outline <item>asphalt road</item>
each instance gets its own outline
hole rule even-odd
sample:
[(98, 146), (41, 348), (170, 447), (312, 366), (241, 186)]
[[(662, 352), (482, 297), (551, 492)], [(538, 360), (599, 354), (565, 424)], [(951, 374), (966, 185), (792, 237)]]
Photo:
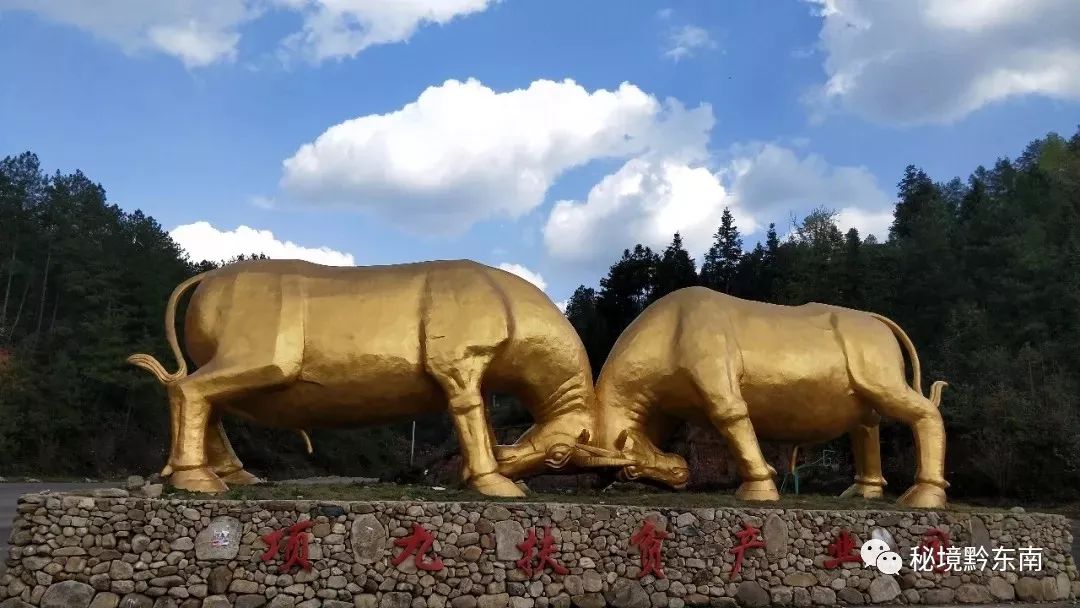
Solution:
[(7, 557), (7, 545), (16, 511), (18, 497), (25, 494), (47, 491), (58, 491), (104, 487), (117, 484), (81, 483), (61, 483), (43, 482), (41, 483), (0, 483), (0, 574), (5, 570)]

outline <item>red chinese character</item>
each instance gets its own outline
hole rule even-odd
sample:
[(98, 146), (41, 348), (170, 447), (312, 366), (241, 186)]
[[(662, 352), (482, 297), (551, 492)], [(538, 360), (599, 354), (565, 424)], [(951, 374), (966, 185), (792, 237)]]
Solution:
[(855, 548), (855, 543), (847, 529), (842, 529), (836, 541), (832, 543), (828, 546), (828, 554), (833, 558), (824, 561), (824, 567), (828, 569), (832, 569), (837, 567), (846, 562), (862, 563), (862, 559), (860, 555), (854, 552)]
[(948, 570), (947, 566), (941, 564), (940, 560), (945, 550), (949, 547), (950, 539), (948, 533), (939, 529), (933, 528), (928, 530), (924, 533), (924, 537), (920, 545), (920, 550), (928, 552), (930, 564), (936, 564), (933, 571), (939, 573)]
[(527, 537), (522, 543), (517, 544), (517, 548), (522, 551), (523, 557), (516, 561), (516, 565), (530, 578), (537, 576), (543, 572), (549, 565), (553, 571), (559, 574), (568, 574), (568, 570), (556, 562), (552, 555), (555, 549), (553, 536), (551, 535), (549, 526), (544, 526), (544, 535), (541, 541), (541, 547), (537, 556), (535, 566), (533, 562), (533, 552), (537, 543), (536, 528), (531, 528)]
[(417, 523), (413, 523), (412, 534), (394, 541), (394, 544), (405, 549), (391, 561), (396, 566), (403, 562), (410, 555), (414, 555), (414, 565), (419, 569), (430, 571), (438, 571), (444, 568), (443, 562), (437, 557), (428, 561), (424, 556), (432, 547), (434, 536)]
[(665, 578), (661, 562), (661, 548), (662, 540), (671, 536), (668, 532), (656, 529), (652, 520), (646, 519), (639, 531), (630, 538), (630, 544), (639, 547), (641, 564), (641, 571), (638, 575), (639, 580), (650, 573), (655, 574), (656, 578), (661, 579)]
[(762, 548), (766, 545), (763, 541), (754, 539), (761, 531), (757, 528), (744, 522), (744, 530), (737, 532), (736, 535), (741, 543), (728, 551), (736, 555), (735, 562), (730, 577), (733, 578), (740, 572), (745, 551), (752, 548)]
[(288, 533), (288, 540), (284, 550), (285, 561), (279, 567), (279, 572), (286, 572), (297, 566), (305, 570), (311, 570), (311, 564), (309, 560), (309, 541), (306, 530), (314, 525), (314, 521), (306, 520), (297, 523), (286, 530), (284, 529), (278, 530), (262, 537), (268, 548), (261, 557), (262, 561), (267, 562), (274, 558), (279, 551), (280, 543), (284, 535)]

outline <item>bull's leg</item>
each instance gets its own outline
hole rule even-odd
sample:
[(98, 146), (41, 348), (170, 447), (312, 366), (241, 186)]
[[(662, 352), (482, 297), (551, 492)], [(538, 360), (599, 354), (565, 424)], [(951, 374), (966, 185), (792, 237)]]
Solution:
[(278, 350), (266, 361), (255, 364), (249, 359), (232, 363), (215, 360), (169, 388), (180, 392), (183, 398), (177, 457), (172, 464), (173, 473), (169, 482), (177, 488), (203, 492), (223, 491), (228, 488), (214, 470), (215, 461), (210, 459), (214, 455), (209, 446), (216, 429), (213, 407), (214, 401), (237, 396), (285, 383), (295, 378), (300, 369), (302, 342)]
[(483, 373), (491, 359), (491, 354), (476, 353), (475, 349), (463, 348), (457, 353), (445, 340), (429, 344), (426, 365), (428, 372), (445, 391), (448, 401), (450, 415), (456, 429), (463, 456), (462, 476), (471, 487), (484, 494), (495, 496), (517, 497), (525, 495), (513, 482), (498, 472), (494, 452), (494, 436), (487, 417), (486, 406), (480, 387)]
[(493, 450), (494, 444), (481, 387), (484, 374), (495, 355), (509, 341), (511, 320), (502, 295), (482, 272), (474, 268), (461, 268), (428, 274), (423, 303), (420, 312), (422, 319), (421, 343), (426, 371), (442, 388), (448, 399), (449, 411), (457, 432), (464, 462), (463, 468), (473, 488), (487, 495), (518, 497), (524, 494), (514, 483), (498, 472)]
[(211, 405), (188, 380), (195, 375), (169, 387), (170, 400), (178, 410), (178, 421), (172, 455), (166, 468), (170, 471), (169, 483), (177, 488), (197, 492), (222, 492), (228, 488), (208, 466), (206, 443), (207, 432), (212, 409)]
[(163, 477), (169, 477), (172, 473), (172, 464), (177, 456), (178, 437), (180, 422), (182, 397), (177, 393), (169, 392), (169, 399), (170, 423), (170, 435), (171, 439), (169, 456), (166, 464), (160, 474)]
[(220, 413), (215, 414), (206, 438), (206, 448), (210, 465), (214, 473), (224, 482), (231, 485), (250, 485), (262, 482), (259, 478), (246, 471), (242, 463), (236, 455), (229, 441), (224, 429)]
[(745, 402), (739, 399), (715, 405), (709, 415), (711, 420), (724, 437), (736, 458), (742, 483), (736, 493), (736, 497), (741, 500), (768, 501), (780, 500), (774, 480), (775, 470), (765, 461), (748, 415)]
[(709, 364), (711, 360), (698, 360), (688, 371), (703, 399), (706, 412), (710, 420), (723, 436), (736, 459), (742, 483), (736, 493), (736, 497), (742, 500), (765, 501), (780, 500), (774, 479), (776, 472), (765, 460), (749, 417), (747, 405), (739, 392), (736, 372), (723, 363), (720, 370)]
[(447, 393), (450, 415), (455, 425), (461, 447), (470, 485), (479, 492), (494, 496), (519, 497), (525, 495), (513, 482), (498, 472), (493, 450), (492, 435), (489, 430), (485, 414), (485, 405), (479, 389), (480, 378), (487, 361), (475, 355), (447, 364), (436, 361), (429, 361), (429, 370)]
[(869, 412), (862, 421), (850, 434), (855, 461), (856, 474), (854, 484), (842, 493), (841, 497), (853, 497), (857, 496), (869, 499), (881, 498), (883, 494), (883, 487), (887, 484), (882, 474), (881, 463), (881, 453), (879, 437), (879, 428), (880, 418), (875, 412)]
[(917, 467), (915, 484), (898, 499), (899, 503), (910, 507), (929, 508), (940, 508), (946, 505), (946, 489), (948, 485), (944, 476), (945, 437), (943, 421), (937, 407), (929, 400), (905, 385), (891, 392), (882, 391), (875, 402), (880, 413), (907, 423), (912, 428), (917, 454)]

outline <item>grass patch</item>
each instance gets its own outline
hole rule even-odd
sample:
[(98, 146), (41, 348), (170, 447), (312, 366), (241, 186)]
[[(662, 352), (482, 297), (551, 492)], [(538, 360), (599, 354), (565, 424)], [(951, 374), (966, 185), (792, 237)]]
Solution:
[[(494, 502), (536, 502), (647, 506), (670, 508), (776, 508), (781, 509), (906, 511), (913, 510), (895, 503), (895, 496), (881, 500), (870, 500), (806, 494), (782, 496), (780, 501), (775, 503), (748, 502), (737, 500), (731, 491), (705, 492), (684, 492), (654, 491), (631, 484), (617, 484), (602, 490), (577, 490), (562, 492), (529, 492), (525, 498), (493, 498), (468, 489), (454, 488), (435, 490), (428, 486), (394, 484), (390, 483), (294, 485), (269, 483), (233, 489), (216, 497), (223, 500), (287, 500), (346, 501)], [(951, 502), (947, 511), (958, 512), (1002, 512), (1007, 509)], [(170, 498), (205, 499), (206, 495), (177, 491), (166, 492)]]

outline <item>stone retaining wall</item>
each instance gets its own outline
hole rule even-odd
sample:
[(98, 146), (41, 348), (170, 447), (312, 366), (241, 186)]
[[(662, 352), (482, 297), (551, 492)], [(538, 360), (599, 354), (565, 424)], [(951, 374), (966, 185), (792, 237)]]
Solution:
[[(833, 605), (1060, 600), (1080, 595), (1076, 569), (1069, 554), (1071, 539), (1067, 520), (1060, 516), (1013, 513), (960, 513), (754, 509), (656, 509), (644, 507), (560, 504), (356, 502), (167, 500), (131, 497), (121, 490), (106, 490), (90, 496), (44, 494), (22, 496), (12, 534), (8, 570), (0, 580), (0, 608), (335, 608), (471, 608), (573, 606), (626, 608), (700, 606)], [(845, 528), (859, 547), (875, 527), (889, 531), (905, 565), (930, 528), (947, 532), (954, 546), (983, 547), (993, 561), (993, 548), (1041, 547), (1041, 571), (983, 570), (959, 572), (915, 572), (906, 566), (894, 577), (853, 562), (828, 569), (829, 546)], [(271, 556), (262, 537), (308, 519), (310, 527), (293, 535), (307, 542), (311, 570), (295, 569), (282, 574), (283, 551)], [(649, 573), (641, 578), (642, 556), (630, 540), (648, 520), (667, 533), (658, 552), (665, 579)], [(550, 557), (567, 572), (560, 575), (550, 565), (530, 576), (517, 563), (530, 530), (536, 531), (536, 552), (542, 548), (546, 527), (552, 538)], [(747, 550), (740, 572), (732, 577), (736, 534), (747, 524), (760, 528), (764, 547)], [(418, 568), (413, 556), (393, 565), (414, 531), (427, 530), (435, 539), (421, 563), (437, 569)]]

